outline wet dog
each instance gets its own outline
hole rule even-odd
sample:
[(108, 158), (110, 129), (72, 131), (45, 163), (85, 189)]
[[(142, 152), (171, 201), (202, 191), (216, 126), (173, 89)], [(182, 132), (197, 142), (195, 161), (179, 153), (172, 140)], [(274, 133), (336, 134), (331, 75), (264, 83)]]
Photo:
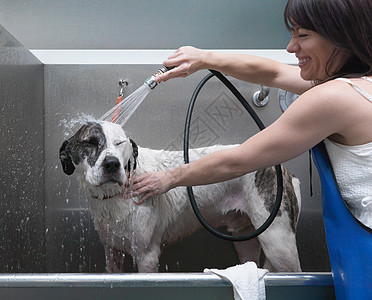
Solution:
[[(107, 272), (123, 272), (123, 255), (129, 254), (133, 257), (139, 272), (156, 272), (162, 247), (175, 242), (191, 234), (201, 227), (193, 212), (188, 199), (186, 188), (180, 187), (146, 201), (140, 205), (136, 205), (136, 199), (124, 199), (122, 195), (125, 184), (129, 183), (133, 172), (140, 173), (157, 171), (183, 164), (183, 151), (174, 151), (156, 150), (138, 147), (135, 142), (127, 137), (121, 126), (106, 122), (84, 124), (71, 138), (64, 142), (60, 150), (60, 159), (65, 173), (70, 176), (76, 169), (79, 173), (82, 185), (86, 193), (90, 211), (96, 229), (105, 247)], [(216, 228), (223, 226), (234, 235), (245, 234), (262, 225), (269, 215), (275, 200), (275, 183), (276, 177), (274, 168), (267, 168), (238, 178), (217, 184), (194, 187), (195, 198), (202, 213), (208, 222)], [(301, 204), (299, 180), (283, 167), (284, 188), (282, 204), (276, 219), (266, 231), (253, 240), (234, 243), (240, 262), (255, 261), (258, 265), (261, 249), (267, 259), (264, 267), (272, 271), (287, 272), (296, 272), (301, 271), (296, 244), (296, 228)], [(212, 152), (233, 146), (212, 146), (190, 150), (190, 161), (195, 160)]]

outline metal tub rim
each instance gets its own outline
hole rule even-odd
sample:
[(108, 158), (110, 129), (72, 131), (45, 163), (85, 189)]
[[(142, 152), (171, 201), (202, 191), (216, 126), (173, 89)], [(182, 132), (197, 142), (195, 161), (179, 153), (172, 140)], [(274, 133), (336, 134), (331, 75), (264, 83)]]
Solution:
[[(18, 288), (27, 287), (109, 287), (174, 287), (190, 286), (194, 287), (201, 286), (205, 287), (216, 286), (232, 286), (229, 281), (222, 279), (218, 276), (213, 274), (197, 273), (139, 273), (117, 274), (103, 274), (99, 273), (95, 274), (69, 273), (52, 273), (40, 274), (36, 273), (22, 274), (13, 274), (0, 274), (0, 288), (10, 288), (14, 287)], [(333, 286), (332, 274), (327, 272), (319, 272), (310, 273), (307, 272), (303, 273), (268, 273), (264, 278), (266, 287), (285, 286)]]

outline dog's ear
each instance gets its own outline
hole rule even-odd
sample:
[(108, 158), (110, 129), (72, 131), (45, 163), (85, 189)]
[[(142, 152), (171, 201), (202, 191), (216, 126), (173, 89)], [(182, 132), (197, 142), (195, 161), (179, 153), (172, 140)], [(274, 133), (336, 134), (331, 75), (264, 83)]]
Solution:
[(69, 141), (67, 140), (65, 141), (64, 141), (61, 147), (59, 152), (59, 156), (63, 169), (64, 173), (68, 175), (72, 175), (74, 173), (75, 167), (72, 161), (72, 159), (69, 153), (66, 149), (66, 148), (69, 143)]
[(138, 147), (136, 143), (131, 139), (130, 140), (132, 146), (133, 152), (133, 156), (135, 160), (137, 159), (138, 155)]
[(130, 140), (132, 146), (133, 152), (133, 162), (134, 160), (133, 166), (133, 170), (135, 170), (137, 166), (138, 149), (138, 147), (136, 143), (131, 139)]

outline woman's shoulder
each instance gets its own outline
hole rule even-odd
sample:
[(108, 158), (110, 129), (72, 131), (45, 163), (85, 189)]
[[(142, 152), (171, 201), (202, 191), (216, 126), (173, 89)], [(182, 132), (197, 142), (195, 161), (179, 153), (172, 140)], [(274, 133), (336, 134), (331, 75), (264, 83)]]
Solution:
[(349, 99), (350, 97), (349, 96), (353, 93), (353, 89), (351, 89), (349, 84), (344, 81), (334, 79), (321, 84), (319, 84), (313, 87), (304, 93), (308, 95), (308, 96), (315, 97), (320, 100), (324, 99), (331, 100), (336, 100)]
[(348, 85), (341, 81), (337, 80), (331, 80), (324, 83), (316, 85), (301, 95), (298, 99), (299, 109), (303, 110), (304, 109), (315, 114), (323, 115), (327, 115), (333, 118), (338, 117), (342, 117), (345, 113), (345, 111), (349, 111), (355, 109), (355, 93), (352, 88)]

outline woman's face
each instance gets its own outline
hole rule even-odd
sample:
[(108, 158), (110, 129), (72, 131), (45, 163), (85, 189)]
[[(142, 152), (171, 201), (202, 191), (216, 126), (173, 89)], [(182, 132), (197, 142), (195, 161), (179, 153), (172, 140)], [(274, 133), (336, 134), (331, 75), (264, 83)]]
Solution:
[(298, 27), (294, 26), (293, 31), (292, 38), (287, 47), (287, 51), (295, 54), (298, 59), (298, 65), (301, 69), (301, 77), (305, 80), (320, 80), (318, 81), (326, 80), (331, 75), (337, 71), (343, 66), (347, 59), (348, 55), (339, 51), (333, 56), (331, 61), (329, 61), (335, 50), (334, 46), (316, 32)]

